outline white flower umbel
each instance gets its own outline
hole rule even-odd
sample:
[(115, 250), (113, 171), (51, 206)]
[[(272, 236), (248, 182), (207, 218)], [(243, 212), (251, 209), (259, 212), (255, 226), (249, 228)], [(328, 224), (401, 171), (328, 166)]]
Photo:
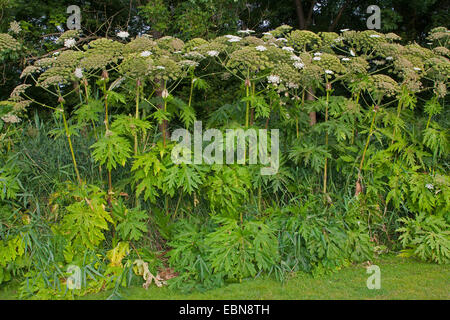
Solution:
[(291, 55), (290, 59), (294, 61), (302, 61), (301, 58), (295, 55)]
[(375, 34), (370, 35), (371, 38), (379, 38), (382, 36)]
[(189, 52), (183, 55), (185, 57), (192, 59), (196, 59), (201, 60), (205, 58), (203, 55), (196, 51), (193, 51)]
[(156, 66), (156, 69), (161, 70), (165, 70), (165, 67), (163, 66)]
[(416, 71), (421, 71), (421, 69), (417, 67), (412, 68)]
[(6, 123), (18, 123), (22, 120), (15, 115), (11, 114), (8, 114), (4, 116), (1, 119)]
[(247, 29), (245, 30), (239, 30), (238, 33), (247, 34), (253, 33), (256, 31), (248, 29)]
[(389, 56), (384, 59), (388, 60), (393, 60), (393, 57)]
[(279, 38), (277, 39), (275, 40), (277, 41), (281, 41), (285, 42), (289, 41), (285, 38)]
[(16, 34), (20, 33), (22, 30), (21, 26), (20, 25), (17, 21), (14, 21), (10, 23), (10, 26), (9, 31), (10, 31)]
[(293, 65), (295, 68), (299, 69), (303, 69), (305, 65), (301, 62), (297, 61), (298, 62), (294, 62)]
[(260, 45), (254, 48), (258, 51), (262, 51), (260, 52), (265, 51), (268, 49), (264, 46)]
[(434, 188), (435, 187), (431, 184), (426, 184), (425, 187), (430, 190), (433, 190)]
[(325, 70), (326, 75), (327, 74), (331, 74), (330, 75), (334, 74), (334, 72), (330, 70), (326, 69), (328, 70)]
[(271, 75), (267, 77), (268, 82), (273, 84), (276, 85), (280, 83), (280, 77), (276, 75)]
[(147, 57), (153, 54), (151, 53), (153, 52), (148, 51), (144, 51), (142, 52), (141, 52), (140, 56), (143, 57)]
[(122, 39), (125, 39), (129, 37), (129, 33), (125, 31), (121, 31), (117, 33), (117, 36)]
[(64, 42), (64, 46), (67, 48), (71, 48), (75, 46), (76, 44), (76, 43), (75, 39), (71, 38), (67, 39)]
[(321, 52), (318, 52), (314, 53), (314, 56), (320, 56), (323, 54)]
[(229, 39), (228, 42), (239, 42), (242, 38), (238, 36), (232, 35), (226, 35), (225, 37)]
[(185, 66), (191, 67), (195, 67), (199, 65), (199, 63), (195, 61), (189, 60), (183, 60), (179, 62), (181, 63), (180, 64), (184, 65)]
[(219, 52), (215, 50), (211, 50), (207, 52), (207, 55), (213, 57), (215, 57), (219, 55)]
[(350, 58), (345, 57), (340, 60), (344, 61), (350, 61)]
[(315, 61), (320, 61), (321, 59), (321, 57), (317, 56), (312, 59)]
[(294, 52), (294, 49), (292, 47), (288, 47), (284, 46), (286, 47), (282, 47), (282, 51), (283, 50), (290, 52)]
[(290, 81), (287, 85), (288, 88), (293, 89), (298, 89), (299, 87), (299, 85), (295, 83), (291, 82)]
[(74, 74), (76, 75), (74, 76), (80, 79), (83, 78), (83, 72), (81, 68), (76, 68)]

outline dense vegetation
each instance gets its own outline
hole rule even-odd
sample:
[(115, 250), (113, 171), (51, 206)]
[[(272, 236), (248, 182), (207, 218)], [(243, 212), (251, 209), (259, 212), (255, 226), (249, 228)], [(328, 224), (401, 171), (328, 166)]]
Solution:
[[(433, 28), (427, 37), (428, 44), (402, 43), (398, 34), (367, 31), (313, 32), (284, 25), (262, 34), (247, 29), (221, 36), (185, 39), (145, 34), (133, 37), (126, 31), (80, 43), (81, 31), (65, 31), (55, 43), (60, 49), (33, 60), (15, 77), (21, 82), (0, 105), (0, 284), (14, 278), (21, 279), (20, 298), (67, 298), (112, 288), (117, 295), (121, 287), (134, 283), (166, 285), (186, 291), (207, 289), (267, 273), (282, 282), (290, 272), (303, 271), (318, 275), (332, 272), (353, 262), (371, 261), (375, 255), (391, 250), (443, 265), (450, 261), (450, 197), (447, 90), (450, 69), (449, 30), (444, 27)], [(275, 175), (261, 175), (261, 165), (246, 164), (175, 164), (170, 156), (177, 150), (169, 134), (179, 127), (192, 131), (195, 121), (202, 121), (204, 128), (218, 128), (226, 137), (226, 129), (280, 129), (280, 167)], [(8, 33), (0, 33), (0, 58), (5, 63), (22, 55), (25, 31), (13, 22)], [(81, 269), (82, 289), (69, 290), (65, 287), (74, 265)]]

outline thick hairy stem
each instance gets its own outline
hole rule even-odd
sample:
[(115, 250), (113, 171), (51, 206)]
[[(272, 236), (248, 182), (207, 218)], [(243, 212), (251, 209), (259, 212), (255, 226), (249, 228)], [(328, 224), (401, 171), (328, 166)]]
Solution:
[(262, 190), (261, 185), (259, 185), (258, 190), (258, 211), (261, 212), (261, 209), (262, 205), (261, 207), (262, 197)]
[[(250, 105), (250, 126), (252, 126), (254, 122), (254, 106)], [(254, 98), (255, 94), (255, 83), (252, 83), (252, 95)]]
[(105, 110), (105, 117), (104, 121), (106, 130), (109, 130), (109, 123), (108, 106), (108, 96), (106, 87), (106, 83), (104, 80), (103, 85), (104, 92)]
[(393, 131), (393, 137), (391, 143), (392, 145), (394, 142), (395, 136), (398, 123), (400, 116), (400, 115), (402, 108), (402, 101), (403, 100), (399, 99), (397, 109), (396, 123), (395, 123)]
[[(250, 104), (248, 100), (246, 102), (246, 109), (245, 124), (246, 129), (249, 125), (249, 114)], [(249, 91), (249, 89), (251, 85), (251, 83), (249, 79), (247, 79), (245, 80), (246, 94), (246, 98), (248, 98), (250, 96)]]
[[(250, 104), (248, 100), (247, 98), (246, 104), (246, 110), (245, 123), (245, 127), (248, 128), (249, 124), (249, 116)], [(249, 88), (250, 90), (251, 83), (249, 79), (247, 78), (245, 81), (246, 93), (246, 97), (248, 98), (250, 95)], [(244, 151), (244, 164), (246, 160), (246, 153), (247, 149), (245, 146)]]
[(364, 162), (365, 157), (370, 141), (370, 139), (373, 133), (374, 129), (375, 120), (377, 112), (379, 107), (377, 106), (374, 107), (373, 115), (370, 128), (369, 130), (369, 134), (367, 138), (365, 146), (362, 157), (359, 168), (357, 184), (357, 189), (362, 177), (361, 178), (361, 174)]
[[(155, 95), (159, 97), (162, 97), (163, 89), (163, 84), (162, 80), (156, 79), (155, 81), (157, 85), (155, 89)], [(159, 132), (160, 131), (164, 141), (166, 135), (166, 131), (165, 128), (167, 124), (167, 122), (166, 120), (162, 120), (162, 122), (158, 124), (159, 128)], [(160, 109), (164, 110), (164, 105), (162, 104), (158, 104), (157, 106), (159, 110)]]
[(429, 127), (430, 122), (432, 117), (432, 115), (430, 112), (428, 119), (426, 127), (427, 130)]
[[(164, 149), (166, 145), (166, 141), (168, 138), (168, 134), (167, 130), (168, 126), (168, 122), (167, 120), (163, 120), (160, 126), (161, 131), (163, 136), (163, 145)], [(161, 91), (157, 91), (157, 94), (162, 97), (163, 97), (164, 103), (161, 107), (165, 113), (166, 111), (167, 113), (167, 99), (163, 95), (164, 92), (167, 92), (166, 86), (166, 82), (165, 80), (163, 84), (163, 88)]]
[(190, 93), (188, 104), (188, 106), (191, 107), (192, 99), (193, 95), (194, 83), (195, 79), (194, 78), (191, 80)]
[[(104, 78), (103, 85), (104, 94), (105, 108), (105, 118), (104, 122), (107, 133), (109, 130), (109, 124), (108, 105), (108, 96), (106, 87), (106, 83), (107, 75), (104, 71), (103, 80)], [(108, 199), (110, 202), (111, 198), (112, 190), (112, 184), (111, 171), (112, 170), (108, 169)]]
[[(328, 106), (331, 89), (331, 84), (327, 83), (326, 88), (326, 103), (325, 118), (325, 122), (329, 121), (328, 120)], [(327, 158), (325, 158), (324, 170), (323, 181), (323, 193), (326, 194), (327, 188)], [(328, 149), (328, 130), (325, 134), (325, 148)]]
[[(355, 125), (354, 123), (352, 130), (352, 137), (351, 142), (352, 146), (354, 144), (355, 132)], [(357, 106), (359, 103), (360, 95), (361, 91), (358, 91), (357, 95), (356, 96), (356, 100), (355, 102)]]
[[(90, 103), (89, 102), (89, 96), (88, 83), (86, 78), (83, 79), (83, 83), (86, 99), (86, 104)], [(95, 123), (91, 118), (91, 121), (93, 129), (96, 142), (98, 142), (99, 138), (98, 136), (96, 127)], [(102, 167), (103, 166), (99, 165), (99, 174), (100, 180), (102, 177)]]
[[(306, 100), (311, 101), (315, 100), (314, 96), (313, 95), (313, 88), (309, 87), (306, 94)], [(309, 113), (310, 121), (310, 126), (311, 126), (315, 125), (317, 121), (316, 116), (316, 112), (314, 111)]]
[[(141, 83), (139, 79), (138, 79), (136, 85), (137, 83), (136, 96), (136, 100), (135, 119), (138, 120), (139, 118), (139, 111), (140, 93)], [(134, 137), (134, 155), (137, 156), (138, 154), (138, 138), (137, 131), (135, 128)], [(135, 198), (135, 203), (136, 207), (139, 207), (139, 200), (137, 192), (136, 191)]]
[[(138, 120), (139, 118), (139, 110), (140, 92), (140, 84), (141, 86), (140, 80), (137, 80), (136, 98), (135, 115), (135, 119)], [(134, 151), (135, 157), (138, 153), (138, 142), (137, 129), (134, 134)]]
[[(66, 135), (71, 153), (73, 163), (77, 178), (78, 181), (81, 186), (82, 182), (82, 181), (79, 173), (75, 156), (74, 151), (71, 140), (71, 137), (68, 126), (64, 111), (64, 107), (63, 102), (60, 102), (61, 109)], [(59, 98), (62, 99), (62, 97)]]
[[(167, 122), (163, 122), (163, 145), (165, 149), (166, 143), (166, 126)], [(168, 111), (167, 110), (167, 102), (165, 99), (164, 104), (164, 112)], [(165, 119), (164, 121), (166, 121)]]
[[(299, 119), (297, 115), (296, 117), (296, 136), (298, 140), (299, 137)], [(304, 89), (302, 93), (302, 97), (301, 104), (302, 108), (304, 107), (305, 99), (305, 94), (306, 90)]]

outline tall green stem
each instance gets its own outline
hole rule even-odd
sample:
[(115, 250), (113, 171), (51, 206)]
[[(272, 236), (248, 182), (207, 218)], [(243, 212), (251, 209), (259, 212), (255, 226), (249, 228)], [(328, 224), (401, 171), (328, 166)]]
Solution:
[[(355, 125), (354, 123), (352, 130), (352, 138), (351, 143), (353, 146), (355, 135)], [(361, 91), (359, 90), (356, 96), (356, 100), (355, 102), (358, 107), (359, 103), (359, 102)]]
[[(331, 89), (331, 83), (330, 85), (327, 81), (326, 88), (326, 103), (325, 122), (329, 121), (328, 120), (328, 107)], [(326, 194), (327, 188), (327, 158), (325, 158), (324, 170), (323, 181), (323, 193)], [(325, 136), (325, 148), (328, 149), (328, 131), (326, 131)]]
[[(249, 125), (249, 114), (250, 104), (248, 100), (246, 102), (246, 110), (245, 125), (246, 129)], [(246, 96), (248, 99), (249, 95), (249, 91), (250, 83), (249, 85), (250, 80), (247, 79), (246, 82)], [(248, 84), (247, 82), (248, 80)]]
[(360, 180), (361, 175), (360, 175), (362, 170), (365, 157), (370, 141), (370, 139), (373, 133), (374, 125), (378, 106), (375, 106), (373, 113), (373, 115), (370, 128), (369, 130), (369, 134), (367, 138), (361, 161), (360, 163), (358, 176), (358, 180)]
[[(106, 131), (107, 133), (109, 130), (109, 125), (108, 106), (108, 95), (106, 87), (106, 76), (104, 76), (103, 79), (104, 100), (105, 102), (105, 120), (104, 120)], [(110, 196), (112, 193), (112, 182), (111, 171), (112, 170), (108, 169), (108, 190), (109, 198), (110, 200)]]
[[(139, 118), (139, 108), (140, 90), (140, 80), (137, 80), (136, 99), (135, 115), (135, 119), (138, 120)], [(138, 141), (137, 130), (135, 130), (134, 135), (134, 151), (135, 157), (138, 153)]]
[[(166, 127), (167, 123), (166, 120), (163, 120), (163, 127), (162, 125), (163, 133), (163, 146), (165, 149), (166, 143)], [(164, 113), (168, 112), (167, 111), (167, 100), (168, 99), (164, 98)], [(164, 88), (163, 93), (166, 89), (166, 83), (164, 83)]]
[(402, 108), (402, 99), (400, 98), (398, 102), (397, 111), (396, 122), (394, 126), (393, 133), (393, 135), (391, 143), (392, 145), (394, 142), (396, 131), (398, 124), (400, 116), (400, 115)]
[(61, 110), (64, 124), (66, 134), (69, 146), (71, 153), (72, 159), (74, 166), (75, 171), (76, 173), (77, 179), (80, 185), (82, 184), (82, 181), (79, 173), (75, 156), (74, 151), (71, 140), (71, 137), (67, 122), (65, 115), (63, 102), (62, 101), (62, 97), (60, 97), (61, 102), (60, 103)]

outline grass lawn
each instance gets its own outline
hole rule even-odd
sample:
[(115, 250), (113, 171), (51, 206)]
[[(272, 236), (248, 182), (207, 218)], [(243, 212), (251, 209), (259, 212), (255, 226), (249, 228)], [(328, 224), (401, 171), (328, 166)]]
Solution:
[[(199, 292), (188, 294), (182, 294), (165, 288), (158, 288), (153, 285), (147, 290), (137, 287), (133, 287), (122, 290), (123, 298), (128, 299), (142, 300), (175, 299), (221, 299), (225, 300), (242, 299), (271, 299), (278, 300), (301, 299), (446, 299), (450, 299), (450, 266), (426, 263), (415, 260), (390, 256), (386, 256), (375, 262), (381, 269), (381, 290), (369, 290), (366, 286), (367, 275), (364, 265), (356, 265), (345, 268), (333, 274), (314, 278), (307, 274), (297, 274), (282, 284), (272, 279), (262, 279), (243, 281), (242, 283), (230, 284), (224, 287), (204, 292)], [(10, 288), (0, 288), (0, 299), (13, 299), (15, 290)], [(83, 299), (106, 299), (109, 295), (108, 291), (102, 293), (88, 296)]]

